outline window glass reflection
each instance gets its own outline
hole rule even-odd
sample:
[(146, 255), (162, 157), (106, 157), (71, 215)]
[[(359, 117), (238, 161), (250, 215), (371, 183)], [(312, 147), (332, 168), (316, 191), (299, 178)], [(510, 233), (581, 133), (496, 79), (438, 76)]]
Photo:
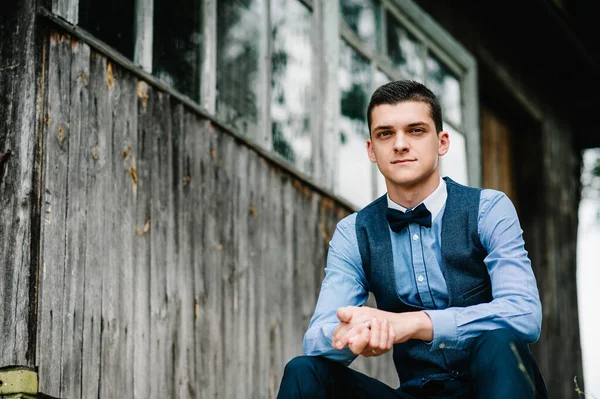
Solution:
[(266, 24), (264, 0), (218, 0), (217, 5), (217, 91), (216, 106), (218, 116), (225, 121), (238, 129), (243, 133), (253, 136), (258, 134), (257, 130), (260, 108), (260, 100), (259, 95), (261, 88), (260, 70), (261, 50), (265, 35)]
[(366, 148), (366, 141), (369, 135), (366, 119), (366, 109), (370, 98), (371, 84), (371, 70), (370, 63), (342, 40), (340, 46), (340, 66), (338, 78), (341, 94), (340, 139), (338, 174), (336, 181), (338, 193), (352, 203), (359, 207), (366, 205), (373, 199), (373, 180), (372, 165), (368, 158)]
[(200, 71), (201, 65), (200, 56), (202, 28), (201, 23), (201, 0), (154, 0), (153, 74), (170, 86), (185, 94), (194, 100), (199, 101), (200, 81)]
[(376, 89), (385, 84), (390, 82), (391, 80), (385, 73), (378, 69), (375, 71), (374, 80), (374, 85), (375, 89)]
[(408, 78), (421, 81), (424, 73), (424, 64), (422, 54), (422, 45), (405, 27), (400, 24), (392, 14), (387, 12), (387, 40), (388, 54), (395, 67), (403, 72)]
[(129, 59), (133, 59), (134, 49), (134, 0), (106, 0), (102, 1), (86, 0), (81, 0), (79, 4), (79, 25), (96, 37), (108, 44)]
[(444, 130), (450, 133), (450, 145), (448, 153), (441, 157), (440, 165), (441, 171), (441, 176), (448, 176), (460, 184), (468, 185), (467, 159), (466, 142), (464, 135), (454, 130), (447, 124), (445, 124)]
[(366, 43), (373, 48), (381, 48), (378, 32), (380, 25), (380, 21), (379, 2), (372, 0), (340, 0), (340, 9), (343, 19), (356, 34)]
[(429, 88), (439, 97), (443, 109), (445, 118), (456, 125), (460, 125), (462, 120), (461, 103), (461, 97), (460, 84), (458, 79), (443, 63), (430, 54), (427, 59), (427, 73), (428, 71), (427, 81)]
[(272, 0), (272, 79), (271, 108), (273, 144), (275, 151), (306, 173), (310, 173), (312, 145), (311, 141), (310, 106), (312, 102), (312, 73), (311, 69), (312, 57), (312, 49), (310, 36), (312, 27), (310, 10), (297, 0)]

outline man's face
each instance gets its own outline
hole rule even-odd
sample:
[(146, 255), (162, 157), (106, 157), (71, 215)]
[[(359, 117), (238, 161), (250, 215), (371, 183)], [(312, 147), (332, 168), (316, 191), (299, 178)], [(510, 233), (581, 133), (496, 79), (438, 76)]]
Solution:
[(447, 153), (449, 146), (449, 136), (447, 132), (436, 133), (435, 125), (430, 112), (430, 107), (427, 103), (416, 101), (408, 101), (392, 105), (386, 104), (376, 106), (372, 109), (371, 120), (371, 136), (367, 143), (367, 147), (369, 158), (372, 162), (377, 163), (379, 169), (386, 179), (389, 192), (390, 184), (394, 187), (412, 187), (427, 182), (431, 179), (439, 179), (438, 163), (439, 157)]

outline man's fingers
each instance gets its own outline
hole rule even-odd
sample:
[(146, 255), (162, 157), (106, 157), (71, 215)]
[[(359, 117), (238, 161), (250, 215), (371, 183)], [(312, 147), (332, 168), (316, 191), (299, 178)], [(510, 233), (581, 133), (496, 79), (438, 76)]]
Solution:
[(355, 307), (343, 307), (339, 308), (337, 312), (337, 316), (340, 321), (344, 323), (349, 323), (352, 317), (353, 311), (351, 310)]
[(379, 342), (377, 346), (379, 348), (383, 350), (387, 350), (388, 348), (388, 338), (389, 328), (388, 323), (386, 319), (383, 319), (380, 324), (380, 333)]
[(380, 326), (380, 322), (377, 318), (373, 318), (371, 321), (371, 330), (369, 346), (373, 348), (377, 348), (379, 347), (380, 339), (380, 334), (381, 330)]
[(350, 338), (348, 346), (353, 353), (357, 355), (361, 354), (367, 346), (370, 340), (370, 330), (366, 328), (361, 330), (361, 333)]
[(388, 336), (388, 343), (387, 347), (388, 349), (392, 349), (395, 342), (395, 330), (392, 324), (390, 322), (389, 324), (388, 331), (389, 329)]

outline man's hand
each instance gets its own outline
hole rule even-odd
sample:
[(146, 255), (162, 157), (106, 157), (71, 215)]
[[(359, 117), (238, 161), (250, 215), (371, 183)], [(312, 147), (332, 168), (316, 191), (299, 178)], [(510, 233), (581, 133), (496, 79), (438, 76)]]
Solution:
[(332, 339), (334, 349), (342, 349), (347, 345), (353, 353), (368, 356), (376, 356), (390, 350), (393, 344), (405, 342), (410, 339), (419, 339), (430, 342), (433, 338), (432, 324), (427, 314), (423, 312), (415, 312), (397, 313), (387, 312), (365, 306), (361, 307), (350, 306), (338, 309), (337, 315), (340, 322), (334, 331)]

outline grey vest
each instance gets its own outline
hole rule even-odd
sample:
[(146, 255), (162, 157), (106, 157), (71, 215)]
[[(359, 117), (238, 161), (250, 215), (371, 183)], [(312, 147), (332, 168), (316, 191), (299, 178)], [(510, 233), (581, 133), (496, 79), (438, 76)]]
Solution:
[[(461, 185), (446, 177), (448, 195), (442, 220), (441, 245), (443, 266), (442, 271), (447, 285), (449, 296), (449, 307), (464, 307), (492, 301), (490, 277), (483, 261), (487, 254), (479, 239), (478, 230), (479, 203), (481, 190)], [(387, 198), (385, 194), (358, 212), (356, 220), (356, 231), (363, 268), (371, 290), (375, 297), (378, 308), (386, 311), (397, 312), (418, 311), (426, 308), (405, 303), (397, 293), (389, 226), (386, 218)], [(394, 363), (401, 382), (434, 374), (463, 372), (468, 369), (467, 361), (468, 353), (452, 349), (436, 349), (432, 351), (430, 345), (420, 340), (410, 340), (405, 343), (394, 345), (393, 353)]]

